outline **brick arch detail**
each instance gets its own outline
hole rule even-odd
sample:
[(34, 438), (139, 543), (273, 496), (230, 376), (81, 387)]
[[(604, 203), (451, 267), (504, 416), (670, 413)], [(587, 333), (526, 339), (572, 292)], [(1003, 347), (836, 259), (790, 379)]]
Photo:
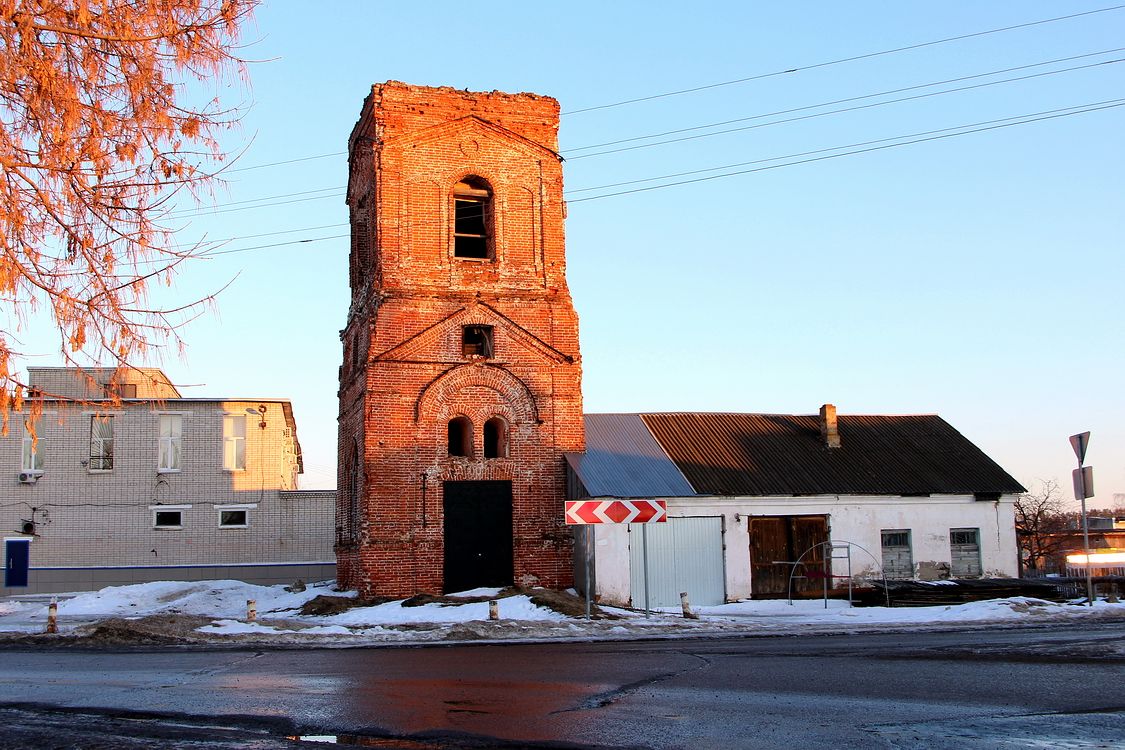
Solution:
[(482, 173), (488, 170), (469, 168), (463, 168), (451, 173), (452, 179), (446, 186), (445, 190), (448, 195), (452, 196), (454, 187), (458, 182), (462, 182), (467, 178), (471, 178), (485, 183), (495, 199), (497, 189), (495, 179)]
[(432, 418), (442, 414), (441, 406), (460, 390), (473, 386), (488, 388), (500, 394), (511, 409), (516, 421), (526, 424), (537, 424), (541, 422), (535, 397), (525, 382), (509, 371), (498, 366), (483, 364), (457, 365), (436, 377), (422, 388), (415, 402), (414, 414), (415, 422), (420, 422), (424, 416)]

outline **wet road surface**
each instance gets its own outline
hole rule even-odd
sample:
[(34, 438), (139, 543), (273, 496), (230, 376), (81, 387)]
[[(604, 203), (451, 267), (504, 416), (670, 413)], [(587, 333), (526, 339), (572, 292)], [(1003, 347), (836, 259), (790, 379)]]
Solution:
[[(615, 643), (379, 649), (262, 651), (6, 651), (0, 654), (0, 702), (17, 712), (0, 719), (14, 741), (13, 727), (55, 727), (50, 737), (64, 744), (70, 731), (102, 732), (110, 742), (125, 716), (131, 741), (142, 742), (150, 729), (158, 735), (187, 716), (211, 725), (209, 729), (173, 727), (178, 734), (127, 747), (297, 747), (285, 735), (358, 735), (383, 739), (375, 746), (425, 748), (494, 747), (798, 748), (823, 747), (942, 748), (1125, 748), (1125, 624), (1081, 628)], [(73, 714), (42, 714), (45, 705), (93, 713), (98, 719), (75, 719)], [(186, 744), (197, 729), (217, 744)], [(136, 718), (178, 716), (177, 722), (136, 722)], [(54, 747), (102, 747), (89, 737), (85, 743)], [(9, 744), (0, 736), (0, 747), (38, 747), (47, 745)]]

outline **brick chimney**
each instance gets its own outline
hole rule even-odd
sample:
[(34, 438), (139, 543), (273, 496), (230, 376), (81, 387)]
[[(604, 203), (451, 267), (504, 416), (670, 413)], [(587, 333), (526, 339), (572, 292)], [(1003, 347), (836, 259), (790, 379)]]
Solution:
[(824, 404), (820, 409), (819, 415), (820, 419), (820, 430), (822, 438), (828, 448), (837, 448), (841, 447), (841, 443), (838, 431), (836, 408), (833, 404)]

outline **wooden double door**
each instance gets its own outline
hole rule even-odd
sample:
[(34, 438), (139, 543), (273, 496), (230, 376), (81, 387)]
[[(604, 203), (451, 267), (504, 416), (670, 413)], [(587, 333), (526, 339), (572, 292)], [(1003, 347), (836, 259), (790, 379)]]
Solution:
[[(828, 540), (828, 518), (824, 515), (806, 516), (753, 516), (750, 521), (751, 595), (754, 599), (788, 597), (790, 573), (793, 573), (793, 596), (819, 595), (824, 589), (824, 547), (819, 545)], [(794, 567), (799, 558), (802, 564)], [(829, 579), (829, 589), (833, 585)]]

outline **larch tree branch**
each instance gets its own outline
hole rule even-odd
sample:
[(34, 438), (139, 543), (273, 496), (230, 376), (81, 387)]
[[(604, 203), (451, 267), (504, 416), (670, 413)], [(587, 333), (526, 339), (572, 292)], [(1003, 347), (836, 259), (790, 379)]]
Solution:
[[(49, 310), (59, 334), (59, 352), (66, 365), (79, 366), (103, 362), (132, 367), (149, 351), (171, 342), (183, 347), (179, 332), (188, 312), (210, 301), (210, 297), (165, 309), (146, 305), (147, 284), (158, 276), (169, 282), (176, 267), (199, 249), (177, 247), (170, 215), (178, 192), (197, 200), (213, 186), (223, 160), (218, 134), (237, 122), (239, 110), (220, 107), (217, 97), (199, 95), (201, 87), (219, 88), (233, 77), (246, 80), (246, 64), (236, 55), (241, 31), (260, 0), (0, 0), (0, 303), (10, 320), (22, 324), (41, 308)], [(0, 329), (0, 426), (6, 428), (8, 411), (20, 408), (26, 387), (17, 374), (19, 355), (11, 332)]]

